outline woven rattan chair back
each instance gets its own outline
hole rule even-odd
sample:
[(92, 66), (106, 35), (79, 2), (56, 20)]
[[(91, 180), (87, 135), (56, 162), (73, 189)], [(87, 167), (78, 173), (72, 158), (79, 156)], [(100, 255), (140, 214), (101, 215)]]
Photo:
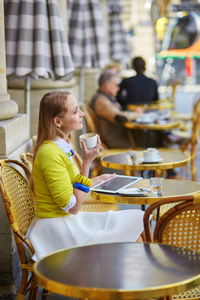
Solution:
[[(19, 170), (19, 166), (26, 175), (29, 171), (27, 167), (18, 161), (10, 160), (5, 161), (1, 160), (0, 163), (1, 176), (0, 181), (0, 188), (5, 208), (11, 227), (13, 231), (18, 251), (19, 256), (21, 263), (22, 275), (21, 284), (18, 293), (17, 299), (24, 299), (26, 294), (30, 291), (29, 299), (36, 299), (37, 295), (37, 291), (38, 287), (34, 279), (32, 266), (34, 262), (30, 259), (28, 259), (27, 248), (31, 254), (34, 254), (34, 249), (31, 243), (25, 236), (30, 225), (35, 215), (34, 200), (34, 196), (25, 179)], [(29, 270), (31, 274), (31, 278), (29, 280)]]
[[(189, 196), (180, 197), (179, 199), (167, 198), (163, 200), (155, 202), (149, 206), (145, 212), (144, 217), (144, 227), (146, 239), (147, 242), (151, 242), (162, 243), (170, 245), (173, 245), (189, 249), (196, 252), (200, 253), (200, 193), (195, 195)], [(155, 228), (154, 233), (152, 238), (150, 226), (149, 218), (155, 209), (159, 208), (170, 203), (177, 203), (177, 204), (164, 213), (157, 222)], [(199, 287), (177, 295), (173, 295), (173, 299), (200, 299), (200, 285)]]
[[(101, 143), (101, 150), (99, 153), (98, 157), (94, 160), (94, 164), (93, 168), (91, 172), (91, 177), (94, 177), (98, 175), (102, 174), (102, 167), (100, 161), (101, 157), (105, 155), (114, 154), (114, 153), (123, 152), (129, 150), (133, 150), (131, 149), (115, 148), (111, 149), (107, 147), (108, 146), (103, 143)], [(90, 107), (90, 106), (86, 104), (82, 104), (81, 106), (81, 110), (85, 113), (85, 117), (84, 117), (86, 124), (86, 125), (88, 132), (96, 132), (100, 137), (101, 139), (101, 135), (99, 127), (97, 118), (94, 112)], [(131, 174), (128, 170), (126, 175), (134, 175), (136, 174)]]
[(172, 90), (171, 101), (172, 102), (174, 103), (175, 97), (175, 93), (178, 86), (179, 85), (181, 84), (181, 79), (177, 79), (173, 84), (172, 86)]
[(90, 107), (88, 106), (90, 105), (85, 104), (81, 104), (81, 110), (85, 113), (85, 117), (84, 117), (85, 119), (87, 128), (89, 132), (94, 133), (95, 133), (95, 132), (99, 134), (98, 125), (97, 119), (94, 113)]
[[(20, 156), (21, 161), (28, 167), (30, 173), (32, 172), (33, 156), (33, 154), (31, 153), (21, 153)], [(28, 174), (26, 174), (27, 176), (28, 178)]]
[[(86, 124), (88, 132), (97, 133), (101, 138), (101, 132), (99, 128), (98, 120), (94, 112), (90, 106), (86, 104), (81, 104), (81, 110), (85, 113), (85, 117), (84, 117)], [(101, 150), (102, 152), (106, 152), (108, 149), (107, 145), (106, 145), (102, 143)]]
[(22, 175), (18, 173), (18, 171), (11, 166), (5, 164), (3, 167), (1, 162), (2, 170), (2, 183), (4, 187), (7, 197), (7, 201), (9, 201), (10, 207), (10, 211), (13, 218), (14, 223), (18, 230), (24, 235), (26, 235), (28, 229), (35, 215), (34, 208), (34, 198), (32, 193), (26, 181)]
[[(86, 104), (81, 104), (81, 109), (85, 114), (84, 119), (86, 124), (87, 132), (96, 133), (100, 135), (100, 132), (98, 128), (98, 124), (97, 119), (94, 113), (90, 107)], [(93, 167), (91, 171), (91, 177), (94, 177), (99, 175), (102, 174), (102, 167), (100, 161), (100, 160), (102, 156), (106, 151), (107, 147), (104, 145), (102, 145), (102, 148), (100, 152), (98, 157), (93, 161)]]

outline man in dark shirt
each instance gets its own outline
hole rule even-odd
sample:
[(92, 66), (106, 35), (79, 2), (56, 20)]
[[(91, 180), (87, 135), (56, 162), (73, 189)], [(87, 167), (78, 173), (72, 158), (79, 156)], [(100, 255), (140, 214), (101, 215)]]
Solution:
[(124, 109), (125, 109), (127, 105), (132, 104), (141, 105), (145, 104), (149, 104), (153, 101), (157, 101), (158, 99), (158, 87), (156, 81), (152, 79), (147, 77), (143, 74), (146, 68), (145, 67), (145, 62), (143, 58), (141, 57), (135, 57), (132, 61), (132, 68), (136, 70), (137, 75), (132, 77), (123, 79), (120, 85), (120, 91), (118, 92), (117, 99)]

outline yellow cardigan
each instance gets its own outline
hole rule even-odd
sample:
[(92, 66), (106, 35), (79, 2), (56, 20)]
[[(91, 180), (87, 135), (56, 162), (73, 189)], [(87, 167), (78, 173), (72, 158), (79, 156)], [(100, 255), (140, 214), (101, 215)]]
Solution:
[(33, 176), (36, 199), (36, 216), (43, 218), (59, 217), (68, 214), (60, 207), (65, 208), (69, 202), (73, 194), (73, 185), (76, 176), (79, 172), (78, 168), (75, 163), (71, 161), (67, 155), (52, 141), (45, 141), (39, 149), (34, 162), (33, 169)]

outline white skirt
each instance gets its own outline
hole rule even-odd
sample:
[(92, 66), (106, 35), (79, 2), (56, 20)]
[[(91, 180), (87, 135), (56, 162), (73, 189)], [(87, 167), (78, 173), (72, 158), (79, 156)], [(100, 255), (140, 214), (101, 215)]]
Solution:
[(53, 218), (39, 218), (35, 217), (27, 233), (27, 237), (30, 241), (35, 249), (35, 253), (32, 259), (36, 260), (52, 252), (65, 248), (70, 248), (76, 246), (94, 244), (120, 242), (132, 242), (136, 241), (144, 229), (143, 224), (143, 218), (144, 212), (136, 209), (131, 210), (111, 211), (103, 213), (89, 212), (80, 212), (76, 215), (67, 215), (63, 217)]

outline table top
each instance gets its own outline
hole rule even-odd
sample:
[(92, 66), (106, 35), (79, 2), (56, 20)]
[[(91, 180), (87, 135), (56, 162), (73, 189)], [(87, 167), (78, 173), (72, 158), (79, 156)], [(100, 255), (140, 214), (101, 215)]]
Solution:
[(190, 155), (187, 153), (178, 152), (174, 151), (164, 151), (162, 150), (158, 152), (160, 156), (163, 160), (157, 163), (145, 163), (141, 161), (143, 158), (143, 151), (136, 151), (137, 153), (137, 159), (135, 164), (130, 164), (128, 163), (126, 155), (126, 151), (109, 155), (104, 155), (101, 159), (101, 163), (103, 167), (122, 170), (126, 171), (129, 170), (161, 170), (171, 169), (184, 166), (190, 163)]
[(169, 99), (159, 100), (155, 102), (153, 102), (149, 104), (145, 104), (141, 105), (131, 104), (127, 105), (127, 109), (131, 110), (135, 110), (138, 106), (144, 107), (148, 109), (154, 109), (163, 110), (170, 109), (174, 109), (174, 102)]
[(112, 299), (141, 299), (155, 297), (167, 296), (176, 293), (183, 292), (200, 284), (200, 254), (183, 248), (153, 243), (114, 243), (110, 244), (105, 244), (77, 247), (70, 249), (64, 249), (48, 255), (34, 264), (34, 272), (40, 286), (52, 292), (72, 297), (79, 298)]
[[(142, 205), (154, 203), (156, 201), (161, 200), (167, 197), (171, 197), (179, 199), (184, 195), (192, 195), (200, 192), (200, 183), (198, 182), (188, 180), (168, 179), (164, 179), (162, 191), (162, 196), (156, 197), (149, 193), (144, 194), (140, 195), (126, 195), (106, 193), (97, 192), (91, 191), (91, 195), (95, 200), (99, 200), (105, 202), (111, 203), (126, 204), (140, 204)], [(150, 189), (150, 183), (149, 179), (143, 179), (129, 187), (129, 188), (133, 187), (138, 188), (146, 188)]]
[(136, 121), (128, 122), (123, 122), (122, 124), (125, 128), (132, 129), (136, 129), (145, 130), (143, 129), (150, 130), (169, 130), (171, 129), (180, 127), (182, 123), (181, 120), (177, 120), (171, 119), (173, 120), (165, 121), (164, 121), (160, 123), (137, 123)]

